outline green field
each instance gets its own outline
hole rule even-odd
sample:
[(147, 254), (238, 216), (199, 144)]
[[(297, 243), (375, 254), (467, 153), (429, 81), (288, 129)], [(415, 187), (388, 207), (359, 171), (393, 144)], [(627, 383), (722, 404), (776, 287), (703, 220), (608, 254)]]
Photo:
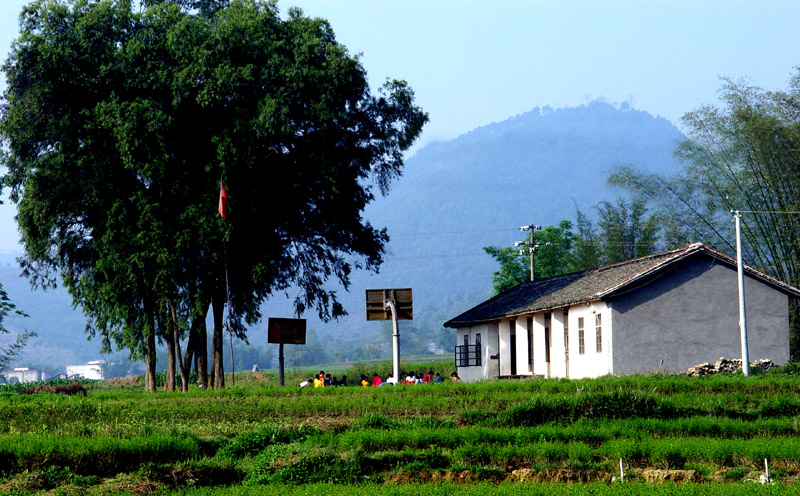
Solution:
[[(10, 386), (0, 390), (0, 494), (286, 494), (290, 484), (292, 494), (743, 494), (800, 494), (800, 439), (800, 379), (794, 366), (746, 378), (736, 375), (695, 378), (657, 375), (587, 380), (535, 380), (386, 387), (278, 388), (274, 375), (237, 374), (237, 387), (218, 391), (145, 394), (137, 384), (90, 383), (86, 397), (45, 394), (23, 395)], [(767, 458), (774, 484), (759, 484)], [(417, 365), (417, 370), (432, 368), (446, 372), (447, 363)], [(347, 372), (349, 377), (371, 372), (362, 365)], [(286, 378), (289, 385), (299, 382), (300, 374)], [(619, 479), (621, 459), (625, 481)]]

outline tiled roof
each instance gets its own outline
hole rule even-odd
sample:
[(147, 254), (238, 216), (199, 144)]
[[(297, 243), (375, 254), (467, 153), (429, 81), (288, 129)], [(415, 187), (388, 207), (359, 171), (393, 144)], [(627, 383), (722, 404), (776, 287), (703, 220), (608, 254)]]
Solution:
[[(523, 283), (478, 305), (445, 323), (444, 327), (460, 327), (484, 322), (602, 299), (685, 258), (702, 253), (730, 266), (736, 267), (736, 260), (698, 242), (685, 247), (594, 269)], [(749, 275), (760, 279), (786, 293), (800, 298), (800, 290), (777, 280), (745, 265), (745, 270)]]

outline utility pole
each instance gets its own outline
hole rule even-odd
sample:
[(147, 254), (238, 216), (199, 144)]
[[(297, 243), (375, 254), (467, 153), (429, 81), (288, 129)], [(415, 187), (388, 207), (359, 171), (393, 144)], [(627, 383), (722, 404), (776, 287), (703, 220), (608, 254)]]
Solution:
[[(553, 244), (549, 242), (534, 242), (534, 231), (541, 230), (543, 226), (539, 225), (532, 225), (526, 225), (519, 228), (520, 231), (530, 231), (530, 237), (529, 241), (519, 241), (514, 243), (514, 247), (527, 246), (530, 259), (530, 282), (534, 281), (535, 277), (534, 253), (536, 248), (540, 246), (550, 246)], [(525, 253), (525, 249), (520, 249), (519, 252), (521, 255)]]
[(740, 226), (741, 212), (737, 210), (733, 212), (735, 226), (737, 274), (739, 315), (740, 339), (741, 343), (742, 369), (744, 376), (750, 376), (749, 365), (749, 359), (747, 335), (744, 284), (744, 275), (741, 248), (741, 233)]

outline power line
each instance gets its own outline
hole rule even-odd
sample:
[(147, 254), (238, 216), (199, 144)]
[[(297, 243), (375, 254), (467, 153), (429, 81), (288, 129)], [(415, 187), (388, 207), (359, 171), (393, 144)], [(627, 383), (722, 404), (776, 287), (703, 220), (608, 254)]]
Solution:
[(800, 211), (780, 211), (766, 210), (762, 211), (748, 210), (739, 210), (736, 212), (743, 213), (766, 214), (800, 214)]
[(506, 232), (517, 231), (517, 229), (477, 229), (473, 230), (453, 231), (437, 231), (429, 232), (407, 233), (389, 233), (390, 237), (419, 236), (443, 235), (446, 234), (464, 234), (477, 233), (500, 232)]

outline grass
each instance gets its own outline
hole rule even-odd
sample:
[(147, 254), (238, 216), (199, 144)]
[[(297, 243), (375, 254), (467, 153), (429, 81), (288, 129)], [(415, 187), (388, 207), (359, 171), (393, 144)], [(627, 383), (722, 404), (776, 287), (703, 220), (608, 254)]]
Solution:
[[(745, 378), (739, 375), (697, 378), (655, 375), (587, 380), (540, 380), (385, 387), (281, 388), (252, 374), (237, 375), (237, 387), (218, 391), (193, 389), (186, 393), (147, 394), (123, 385), (87, 384), (87, 397), (45, 394), (21, 395), (8, 389), (0, 395), (0, 493), (20, 495), (69, 490), (81, 494), (141, 493), (208, 494), (272, 494), (291, 485), (293, 494), (319, 493), (396, 494), (507, 494), (635, 494), (717, 494), (724, 490), (745, 494), (796, 494), (794, 482), (800, 475), (800, 376), (776, 372)], [(652, 470), (691, 470), (699, 482), (651, 486), (641, 483)], [(745, 482), (759, 476), (765, 457), (783, 485), (763, 486)], [(632, 484), (612, 484), (622, 457)], [(425, 371), (438, 365), (418, 364), (414, 368)], [(573, 481), (576, 486), (556, 482)]]

